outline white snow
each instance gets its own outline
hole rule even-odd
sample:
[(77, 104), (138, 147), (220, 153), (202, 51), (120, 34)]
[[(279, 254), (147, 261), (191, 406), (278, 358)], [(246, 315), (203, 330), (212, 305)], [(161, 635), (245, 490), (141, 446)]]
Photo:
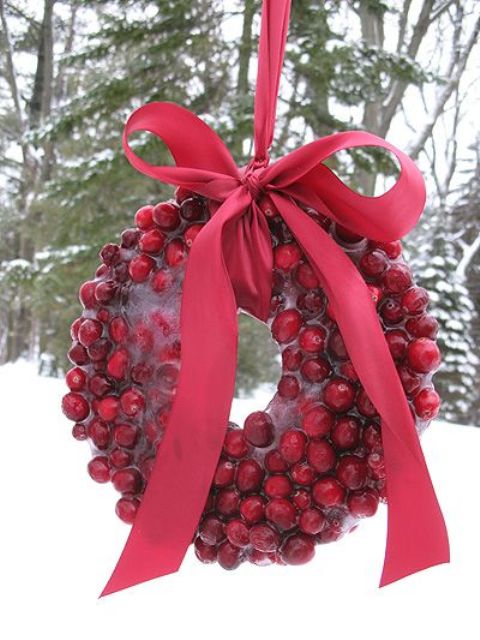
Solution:
[[(478, 587), (480, 571), (479, 537), (480, 525), (478, 493), (479, 484), (480, 429), (437, 422), (421, 436), (425, 454), (449, 530), (452, 552), (452, 564), (435, 567), (381, 589), (377, 588), (382, 568), (386, 525), (386, 507), (372, 519), (363, 521), (355, 532), (333, 544), (316, 547), (316, 559), (302, 567), (256, 567), (245, 564), (232, 573), (197, 561), (191, 547), (179, 572), (98, 600), (125, 542), (129, 529), (113, 514), (116, 495), (111, 485), (97, 485), (86, 475), (89, 445), (75, 441), (70, 435), (71, 425), (60, 412), (60, 399), (66, 389), (62, 380), (37, 376), (32, 364), (22, 362), (0, 367), (0, 386), (2, 402), (2, 526), (0, 530), (0, 552), (1, 598), (0, 635), (11, 640), (45, 637), (54, 640), (176, 638), (220, 640), (324, 638), (383, 640), (458, 637), (467, 640), (478, 638)], [(240, 420), (269, 399), (265, 388), (256, 399), (235, 400), (231, 418)]]

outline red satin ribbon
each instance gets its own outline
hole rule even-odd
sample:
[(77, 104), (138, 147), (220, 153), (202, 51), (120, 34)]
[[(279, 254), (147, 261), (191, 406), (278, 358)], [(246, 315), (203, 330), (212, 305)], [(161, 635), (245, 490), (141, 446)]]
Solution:
[[(124, 129), (123, 144), (128, 159), (140, 172), (166, 183), (186, 187), (219, 203), (217, 210), (195, 239), (186, 267), (180, 315), (182, 355), (177, 390), (168, 425), (134, 524), (120, 558), (102, 596), (178, 570), (189, 547), (204, 507), (224, 440), (234, 390), (237, 350), (237, 307), (245, 309), (263, 321), (267, 320), (271, 293), (272, 263), (271, 240), (267, 222), (257, 203), (260, 193), (267, 193), (307, 257), (329, 299), (353, 365), (369, 397), (381, 417), (388, 497), (388, 531), (384, 565), (380, 587), (420, 570), (449, 561), (449, 546), (446, 528), (422, 452), (414, 421), (366, 284), (351, 260), (321, 227), (294, 203), (294, 199), (310, 206), (358, 234), (379, 241), (397, 240), (414, 227), (425, 205), (425, 190), (422, 176), (410, 158), (378, 136), (359, 131), (334, 134), (310, 143), (268, 166), (268, 152), (273, 136), (277, 92), (283, 59), (290, 6), (290, 0), (265, 0), (263, 6), (255, 112), (255, 158), (245, 169), (239, 170), (224, 143), (205, 123), (188, 110), (171, 103), (149, 103), (132, 113)], [(360, 146), (378, 146), (395, 153), (401, 168), (399, 179), (387, 193), (371, 199), (352, 191), (322, 163), (325, 159), (340, 150)], [(153, 166), (136, 156), (127, 143), (130, 133), (149, 130), (168, 146), (177, 166)]]

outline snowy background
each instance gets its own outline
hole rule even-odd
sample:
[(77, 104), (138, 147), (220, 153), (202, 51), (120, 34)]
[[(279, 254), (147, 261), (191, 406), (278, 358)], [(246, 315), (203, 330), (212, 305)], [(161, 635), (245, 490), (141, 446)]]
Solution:
[[(3, 463), (1, 467), (3, 498), (0, 556), (2, 595), (0, 636), (8, 640), (44, 638), (51, 640), (122, 639), (160, 637), (170, 640), (204, 638), (211, 640), (234, 638), (320, 639), (325, 638), (384, 640), (454, 637), (466, 640), (478, 638), (478, 586), (480, 573), (478, 488), (479, 484), (480, 429), (437, 421), (422, 435), (422, 445), (448, 526), (453, 562), (424, 571), (379, 590), (386, 534), (386, 508), (382, 505), (375, 518), (361, 522), (357, 530), (336, 543), (316, 547), (316, 558), (304, 567), (257, 567), (245, 564), (233, 572), (198, 562), (191, 546), (179, 572), (98, 600), (125, 542), (129, 530), (114, 514), (116, 494), (111, 484), (98, 486), (88, 476), (89, 444), (72, 439), (71, 424), (60, 411), (60, 400), (66, 389), (62, 380), (37, 376), (35, 366), (22, 361), (0, 367), (0, 384), (3, 408)], [(253, 399), (234, 400), (232, 418), (240, 422), (253, 408), (260, 408), (268, 401), (268, 391), (262, 391)]]

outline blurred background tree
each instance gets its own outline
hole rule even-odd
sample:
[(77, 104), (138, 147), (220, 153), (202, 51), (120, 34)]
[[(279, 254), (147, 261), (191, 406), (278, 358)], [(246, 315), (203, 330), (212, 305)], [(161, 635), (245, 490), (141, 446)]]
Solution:
[[(172, 190), (133, 171), (122, 153), (121, 132), (130, 110), (150, 100), (171, 100), (187, 106), (214, 127), (226, 141), (240, 165), (248, 161), (252, 151), (253, 92), (261, 0), (42, 0), (0, 0), (0, 152), (2, 168), (0, 199), (0, 363), (23, 356), (49, 363), (49, 371), (59, 374), (64, 366), (69, 324), (78, 312), (77, 286), (94, 272), (102, 243), (118, 236), (140, 205), (171, 196)], [(445, 362), (436, 379), (442, 395), (445, 418), (468, 423), (479, 419), (478, 358), (480, 275), (480, 142), (473, 134), (479, 87), (474, 65), (480, 26), (480, 5), (474, 0), (294, 0), (273, 155), (279, 155), (324, 134), (352, 128), (364, 128), (387, 138), (413, 155), (427, 179), (429, 202), (420, 224), (406, 239), (406, 249), (420, 282), (430, 290), (435, 314), (439, 320)], [(259, 383), (276, 379), (275, 351), (262, 328), (246, 316), (241, 319), (238, 391), (248, 392)], [(388, 187), (397, 168), (389, 156), (372, 149), (339, 154), (331, 164), (352, 187), (370, 195)], [(155, 163), (168, 162), (164, 148), (148, 137), (136, 138), (137, 152)]]

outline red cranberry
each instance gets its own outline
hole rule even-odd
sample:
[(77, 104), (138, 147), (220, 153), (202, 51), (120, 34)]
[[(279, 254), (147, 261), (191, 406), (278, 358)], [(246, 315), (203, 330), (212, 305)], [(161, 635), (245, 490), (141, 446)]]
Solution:
[(286, 271), (291, 270), (300, 260), (302, 256), (302, 253), (299, 247), (294, 243), (287, 243), (276, 247), (274, 251), (274, 267)]
[(295, 508), (291, 502), (284, 498), (277, 498), (269, 501), (266, 506), (265, 511), (266, 519), (281, 529), (287, 530), (295, 526), (297, 513)]
[(95, 396), (100, 397), (104, 396), (112, 390), (112, 384), (104, 375), (98, 374), (92, 377), (89, 382), (89, 389)]
[(87, 377), (84, 371), (80, 367), (76, 367), (69, 370), (66, 375), (66, 383), (71, 391), (81, 391), (85, 386)]
[(358, 445), (360, 437), (360, 424), (357, 418), (346, 415), (348, 416), (338, 417), (332, 430), (331, 439), (333, 444), (340, 449), (353, 449)]
[(88, 472), (92, 479), (100, 483), (107, 483), (110, 479), (110, 469), (108, 459), (106, 456), (97, 456), (90, 460), (87, 467), (88, 468)]
[(331, 507), (340, 504), (344, 501), (346, 490), (335, 478), (325, 476), (315, 482), (312, 489), (313, 500), (320, 506)]
[(295, 399), (298, 395), (300, 390), (300, 386), (298, 381), (296, 377), (292, 375), (283, 375), (278, 384), (278, 394), (282, 397), (291, 400)]
[(157, 229), (152, 229), (142, 234), (139, 241), (139, 249), (143, 252), (151, 254), (156, 254), (160, 253), (164, 246), (165, 242), (165, 236), (162, 232)]
[(369, 469), (371, 477), (375, 479), (382, 479), (386, 477), (385, 464), (383, 455), (377, 452), (371, 452), (367, 457), (367, 462)]
[(78, 337), (79, 341), (83, 346), (88, 347), (101, 337), (102, 333), (102, 325), (99, 321), (91, 319), (85, 319), (80, 326), (78, 333)]
[(122, 497), (117, 501), (115, 509), (117, 516), (124, 522), (128, 524), (133, 524), (137, 512), (140, 505), (140, 501), (136, 498)]
[(406, 323), (406, 328), (411, 335), (417, 338), (424, 337), (432, 339), (435, 339), (438, 333), (438, 328), (439, 326), (437, 320), (433, 317), (426, 314), (423, 314), (409, 319)]
[(131, 371), (131, 377), (133, 381), (139, 384), (145, 384), (151, 379), (153, 371), (152, 367), (144, 363), (140, 362), (133, 367)]
[(263, 481), (264, 473), (262, 468), (257, 461), (251, 459), (247, 459), (241, 461), (238, 465), (235, 479), (235, 483), (240, 492), (245, 493), (255, 491), (259, 489)]
[(355, 490), (362, 488), (365, 484), (367, 477), (368, 469), (365, 460), (353, 455), (347, 455), (340, 458), (336, 471), (336, 475), (339, 481), (348, 489)]
[(225, 541), (218, 547), (217, 554), (217, 561), (223, 568), (228, 570), (232, 570), (239, 566), (242, 560), (241, 557), (241, 549), (233, 545), (229, 541)]
[(109, 243), (104, 245), (99, 254), (103, 262), (107, 265), (114, 265), (119, 262), (120, 258), (120, 248), (117, 244)]
[(95, 362), (103, 361), (107, 356), (111, 350), (112, 344), (107, 338), (100, 338), (88, 347), (87, 352), (91, 360)]
[(396, 329), (385, 332), (385, 337), (392, 356), (394, 360), (399, 361), (404, 358), (409, 341), (407, 334), (403, 331), (399, 329)]
[(330, 365), (326, 359), (321, 357), (319, 358), (310, 358), (305, 360), (301, 366), (300, 373), (305, 380), (313, 384), (322, 382), (327, 378), (331, 371)]
[(138, 432), (137, 428), (133, 425), (127, 424), (116, 424), (113, 431), (113, 437), (117, 445), (127, 448), (132, 448), (136, 443), (138, 436)]
[(419, 389), (421, 384), (421, 380), (418, 376), (413, 373), (406, 367), (399, 367), (398, 370), (399, 376), (407, 395), (414, 395)]
[(353, 365), (351, 361), (346, 361), (340, 365), (339, 370), (342, 376), (346, 378), (350, 381), (354, 382), (358, 381), (358, 376)]
[(74, 364), (80, 365), (84, 365), (88, 363), (90, 359), (86, 350), (83, 346), (78, 343), (73, 345), (68, 352), (68, 359)]
[(112, 476), (112, 483), (116, 490), (122, 493), (133, 494), (139, 490), (141, 486), (141, 477), (138, 471), (134, 468), (126, 468), (124, 469), (120, 469), (115, 471)]
[(348, 359), (348, 354), (342, 337), (339, 331), (335, 331), (331, 333), (328, 342), (328, 349), (332, 356), (338, 360), (344, 360)]
[(172, 266), (177, 266), (183, 263), (187, 256), (187, 250), (185, 245), (182, 240), (177, 238), (172, 240), (166, 245), (165, 252), (165, 261), (167, 265)]
[(237, 459), (243, 458), (248, 454), (250, 449), (242, 430), (238, 429), (229, 429), (226, 434), (223, 447), (225, 454), (229, 457)]
[(123, 248), (130, 249), (134, 248), (137, 244), (140, 234), (137, 229), (127, 229), (122, 232), (121, 237), (121, 245)]
[(153, 335), (151, 330), (146, 326), (142, 324), (139, 324), (134, 327), (133, 334), (133, 341), (138, 348), (143, 352), (151, 352), (153, 345)]
[(380, 249), (383, 250), (390, 259), (394, 260), (401, 256), (402, 250), (402, 246), (400, 241), (392, 241), (390, 242), (384, 242), (386, 243), (378, 242), (373, 243)]
[(272, 334), (275, 340), (280, 343), (286, 343), (290, 342), (298, 335), (302, 322), (302, 315), (295, 309), (288, 309), (280, 312), (274, 319), (271, 328)]
[(265, 466), (267, 470), (271, 473), (282, 473), (288, 469), (288, 465), (277, 449), (273, 449), (267, 453), (265, 457)]
[(117, 417), (119, 410), (119, 403), (117, 397), (113, 396), (107, 396), (98, 401), (98, 413), (103, 420), (107, 421), (113, 421)]
[(203, 563), (207, 564), (214, 563), (217, 558), (217, 550), (215, 546), (206, 545), (198, 536), (194, 543), (195, 554), (198, 559)]
[(302, 352), (294, 346), (288, 346), (282, 353), (282, 361), (283, 369), (289, 371), (296, 371), (300, 367), (303, 357)]
[(72, 431), (72, 436), (77, 440), (82, 441), (87, 439), (87, 434), (86, 429), (84, 424), (78, 424), (78, 423), (73, 426)]
[(292, 500), (297, 509), (303, 510), (311, 506), (311, 496), (310, 492), (304, 489), (299, 489), (295, 491), (292, 497)]
[(195, 224), (188, 227), (184, 232), (184, 239), (186, 247), (189, 249), (191, 248), (197, 236), (200, 232), (204, 226), (203, 224)]
[(88, 401), (82, 395), (73, 392), (69, 392), (62, 398), (62, 409), (67, 418), (76, 422), (80, 422), (86, 418), (89, 415), (90, 409)]
[(110, 443), (111, 436), (110, 435), (110, 430), (107, 424), (98, 418), (94, 418), (88, 425), (87, 430), (88, 437), (90, 438), (98, 449), (103, 449), (107, 448)]
[(112, 466), (116, 468), (123, 468), (131, 465), (133, 459), (132, 454), (119, 448), (114, 448), (109, 455), (109, 460)]
[(126, 390), (121, 394), (120, 399), (120, 403), (122, 410), (126, 415), (130, 416), (134, 416), (144, 409), (145, 405), (145, 399), (143, 393), (139, 389), (131, 388)]
[(136, 224), (140, 229), (145, 230), (151, 228), (153, 225), (153, 206), (148, 205), (139, 209), (136, 213), (134, 218)]
[(291, 482), (287, 476), (283, 475), (275, 475), (267, 478), (264, 483), (264, 492), (268, 497), (273, 498), (284, 498), (289, 496), (292, 492), (292, 486)]
[(280, 537), (277, 531), (267, 524), (254, 524), (251, 528), (249, 533), (250, 541), (253, 547), (259, 551), (268, 552), (275, 551), (278, 547), (280, 543)]
[(362, 440), (367, 449), (372, 450), (378, 449), (382, 447), (381, 434), (379, 426), (375, 423), (371, 422), (364, 430), (362, 434)]
[(322, 405), (316, 405), (307, 411), (302, 418), (302, 427), (306, 434), (311, 438), (323, 438), (329, 434), (333, 423), (333, 415), (327, 408)]
[(353, 385), (345, 379), (339, 378), (334, 378), (328, 382), (323, 390), (323, 398), (325, 403), (329, 408), (338, 413), (348, 411), (353, 405), (355, 394), (355, 389)]
[(96, 304), (95, 292), (97, 284), (93, 281), (87, 281), (82, 284), (79, 290), (79, 299), (83, 306), (87, 309), (91, 309), (95, 307), (97, 303)]
[(295, 274), (295, 278), (299, 285), (306, 289), (314, 289), (319, 287), (319, 282), (311, 266), (307, 263), (302, 263), (298, 265)]
[(83, 321), (82, 317), (75, 319), (72, 323), (70, 327), (70, 334), (73, 341), (77, 341), (78, 339), (78, 333), (80, 326)]
[(217, 466), (213, 481), (213, 484), (218, 487), (223, 487), (231, 485), (233, 483), (235, 474), (235, 464), (228, 460), (220, 460)]
[(281, 550), (281, 557), (284, 562), (290, 565), (299, 565), (307, 563), (314, 557), (315, 553), (314, 543), (309, 537), (299, 534), (292, 534), (283, 544)]
[(129, 266), (129, 272), (130, 276), (135, 283), (144, 282), (148, 277), (151, 272), (155, 266), (155, 260), (149, 256), (144, 254), (140, 254), (131, 260)]
[(191, 196), (183, 200), (176, 200), (181, 203), (180, 211), (181, 215), (184, 220), (189, 221), (199, 220), (203, 218), (205, 213), (205, 207), (203, 202), (198, 198), (192, 198)]
[(437, 392), (431, 388), (423, 388), (414, 399), (415, 413), (423, 420), (430, 420), (434, 418), (438, 415), (440, 404), (440, 398)]
[(404, 293), (401, 300), (402, 307), (405, 312), (412, 315), (422, 313), (426, 310), (429, 300), (427, 291), (421, 287), (413, 286)]
[(302, 485), (307, 486), (312, 484), (316, 477), (316, 473), (314, 469), (308, 464), (304, 462), (299, 462), (292, 467), (291, 472), (291, 476), (294, 483)]
[(320, 533), (324, 527), (326, 522), (324, 514), (318, 509), (313, 507), (305, 509), (301, 514), (299, 520), (299, 527), (302, 532), (306, 534), (313, 535)]
[(371, 517), (376, 513), (379, 500), (377, 492), (371, 489), (366, 489), (366, 490), (350, 494), (347, 501), (347, 505), (350, 512), (354, 517), (358, 518)]
[(324, 299), (322, 295), (316, 291), (309, 291), (305, 293), (298, 296), (296, 304), (298, 308), (302, 310), (305, 314), (309, 314), (311, 316), (318, 316), (322, 311), (324, 307), (325, 303)]
[(173, 280), (171, 272), (165, 269), (161, 269), (154, 273), (151, 283), (153, 290), (159, 293), (166, 291), (171, 285)]
[(264, 499), (260, 496), (254, 494), (243, 499), (240, 504), (240, 514), (250, 524), (258, 522), (264, 518), (265, 506)]
[(287, 463), (292, 464), (299, 462), (304, 457), (307, 440), (304, 432), (297, 429), (290, 429), (282, 433), (279, 444), (279, 450), (281, 455)]
[(262, 411), (258, 411), (249, 415), (246, 420), (244, 426), (244, 434), (247, 441), (254, 446), (262, 448), (267, 447), (273, 442), (274, 435), (273, 423), (268, 413)]
[(119, 349), (110, 356), (107, 365), (107, 371), (110, 376), (116, 380), (124, 380), (127, 374), (130, 361), (129, 355), (127, 349)]
[(109, 324), (109, 334), (111, 338), (114, 342), (120, 343), (125, 341), (128, 336), (128, 326), (125, 320), (120, 316), (112, 318)]
[(201, 540), (208, 545), (214, 545), (219, 543), (225, 538), (224, 523), (216, 515), (207, 515), (200, 524), (198, 529)]
[(95, 290), (95, 296), (97, 301), (103, 304), (107, 304), (112, 301), (117, 291), (117, 285), (114, 281), (111, 280), (98, 283)]
[(325, 440), (321, 440), (317, 441), (312, 441), (308, 444), (307, 451), (307, 459), (309, 464), (319, 473), (325, 473), (333, 469), (336, 463), (336, 457), (335, 452), (331, 445)]
[(156, 205), (153, 212), (153, 218), (156, 224), (163, 230), (170, 231), (175, 229), (180, 224), (179, 208), (174, 204), (168, 202), (164, 202)]
[(359, 413), (366, 417), (374, 417), (378, 415), (376, 409), (363, 388), (361, 388), (357, 396), (356, 401), (356, 406)]
[(240, 519), (235, 519), (228, 522), (225, 526), (225, 531), (227, 538), (232, 545), (242, 548), (247, 546), (249, 543), (249, 529), (245, 522)]
[(386, 298), (382, 304), (380, 311), (382, 317), (386, 323), (390, 325), (400, 323), (404, 318), (404, 314), (403, 310), (399, 301), (392, 298)]
[(225, 488), (220, 490), (216, 496), (215, 505), (219, 513), (225, 516), (231, 516), (238, 513), (240, 501), (240, 494), (235, 488)]
[(379, 277), (386, 269), (388, 265), (387, 259), (384, 253), (377, 250), (373, 250), (364, 254), (360, 260), (359, 265), (360, 269), (365, 276), (371, 278)]
[(410, 367), (416, 372), (425, 373), (436, 370), (440, 366), (441, 360), (440, 352), (436, 343), (432, 340), (428, 338), (419, 338), (409, 343), (407, 355)]
[(110, 268), (106, 264), (102, 264), (96, 269), (95, 273), (95, 277), (98, 278), (103, 278), (110, 274)]
[(324, 329), (319, 326), (308, 326), (302, 330), (299, 335), (299, 345), (302, 350), (308, 353), (317, 353), (324, 350), (326, 334)]
[(411, 286), (412, 280), (411, 272), (407, 266), (403, 264), (393, 264), (385, 273), (383, 279), (383, 283), (386, 289), (391, 293), (401, 293)]

